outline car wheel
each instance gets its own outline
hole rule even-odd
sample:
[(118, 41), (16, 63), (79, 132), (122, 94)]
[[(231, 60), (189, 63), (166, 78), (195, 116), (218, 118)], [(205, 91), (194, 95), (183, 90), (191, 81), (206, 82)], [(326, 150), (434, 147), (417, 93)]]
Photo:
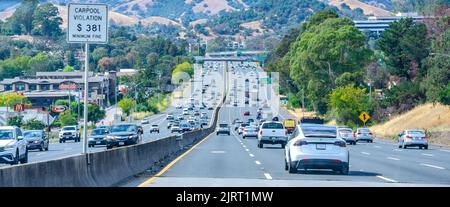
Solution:
[(44, 143), (41, 143), (41, 147), (40, 145), (39, 151), (44, 151)]
[(287, 161), (286, 160), (285, 158), (284, 162), (285, 160), (285, 170), (288, 171), (289, 170), (289, 166)]
[(59, 139), (59, 143), (62, 143), (62, 141), (63, 140)]
[(24, 158), (21, 159), (20, 162), (22, 164), (28, 163), (28, 150), (26, 150)]
[(289, 167), (289, 173), (293, 174), (294, 173), (298, 173), (298, 170), (295, 162), (290, 162)]
[(19, 163), (19, 154), (18, 150), (16, 150), (16, 154), (13, 161), (12, 161), (11, 165), (15, 165)]
[(407, 145), (403, 145), (403, 148), (406, 149), (407, 147)]
[(284, 149), (286, 144), (281, 144), (281, 148)]
[(424, 149), (428, 150), (426, 149), (428, 149), (428, 145), (426, 145), (425, 147), (424, 145)]
[(341, 174), (346, 175), (350, 174), (349, 173), (349, 165), (347, 164), (341, 167), (343, 168), (340, 170)]
[(398, 148), (402, 148), (402, 146), (400, 145), (398, 145)]
[(106, 149), (112, 149), (112, 146), (108, 145), (107, 144)]
[(245, 139), (247, 137), (244, 136), (241, 138)]
[(45, 151), (49, 151), (49, 144), (48, 142), (46, 149), (45, 147)]

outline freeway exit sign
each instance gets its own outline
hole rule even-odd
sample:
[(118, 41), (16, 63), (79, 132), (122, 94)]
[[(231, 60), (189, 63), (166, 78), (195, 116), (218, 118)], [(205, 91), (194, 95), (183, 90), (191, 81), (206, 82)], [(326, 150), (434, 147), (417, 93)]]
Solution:
[(85, 43), (106, 44), (108, 41), (108, 5), (104, 4), (88, 4), (70, 3), (68, 6), (68, 24), (67, 43)]

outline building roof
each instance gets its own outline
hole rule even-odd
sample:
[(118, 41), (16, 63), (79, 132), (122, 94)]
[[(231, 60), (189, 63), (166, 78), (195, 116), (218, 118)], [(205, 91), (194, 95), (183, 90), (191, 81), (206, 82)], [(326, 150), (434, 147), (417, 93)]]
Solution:
[[(17, 77), (16, 77), (12, 79), (5, 79), (2, 81), (0, 81), (0, 84), (10, 84), (22, 82), (32, 84), (46, 84), (44, 83), (53, 84), (60, 84), (66, 82), (73, 82), (79, 84), (84, 83), (84, 79), (80, 78), (74, 79), (51, 79), (47, 78), (37, 79), (25, 79)], [(94, 77), (89, 77), (89, 82), (100, 82), (105, 81), (103, 80), (108, 78), (104, 76), (92, 76)]]

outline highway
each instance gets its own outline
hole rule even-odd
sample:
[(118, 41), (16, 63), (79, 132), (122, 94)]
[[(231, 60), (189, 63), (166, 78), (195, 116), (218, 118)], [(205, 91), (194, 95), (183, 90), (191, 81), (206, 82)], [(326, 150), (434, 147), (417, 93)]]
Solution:
[[(450, 149), (430, 146), (428, 150), (411, 149), (399, 149), (396, 144), (383, 142), (376, 139), (373, 143), (357, 143), (357, 145), (347, 145), (350, 155), (350, 175), (341, 175), (335, 172), (326, 170), (309, 170), (305, 173), (290, 174), (284, 170), (284, 152), (279, 145), (265, 145), (263, 149), (257, 148), (257, 138), (250, 138), (244, 139), (233, 130), (231, 136), (212, 134), (197, 145), (188, 153), (181, 155), (180, 159), (172, 165), (163, 169), (158, 177), (140, 177), (128, 182), (124, 186), (158, 187), (165, 186), (299, 186), (429, 186), (450, 185)], [(219, 123), (230, 123), (236, 118), (243, 119), (243, 111), (250, 111), (253, 119), (256, 113), (257, 107), (249, 105), (235, 107), (229, 104), (219, 111)], [(245, 78), (231, 75), (230, 82), (243, 80)], [(281, 116), (290, 116), (281, 110)], [(245, 96), (238, 94), (239, 99)], [(264, 99), (264, 93), (259, 95)]]
[[(168, 123), (166, 119), (167, 114), (173, 114), (175, 118), (182, 114), (182, 109), (176, 109), (176, 103), (183, 103), (187, 101), (191, 95), (194, 95), (196, 100), (200, 100), (201, 96), (201, 90), (199, 90), (201, 83), (201, 75), (200, 68), (198, 68), (194, 75), (194, 81), (192, 82), (187, 81), (177, 89), (183, 92), (183, 96), (176, 100), (167, 109), (160, 113), (148, 117), (149, 123), (141, 125), (139, 120), (134, 122), (143, 127), (144, 131), (142, 138), (142, 143), (150, 142), (167, 137), (176, 135), (180, 133), (171, 133), (167, 127)], [(83, 145), (83, 138), (80, 142), (67, 141), (66, 143), (51, 142), (49, 146), (49, 151), (29, 150), (29, 163), (46, 161), (50, 160), (63, 158), (78, 155), (82, 153)], [(209, 99), (211, 103), (216, 102), (223, 96), (222, 92), (220, 97), (215, 92), (215, 96), (209, 95), (212, 91), (224, 91), (223, 88), (218, 86), (222, 85), (219, 81), (216, 88), (208, 88), (205, 93), (204, 97), (207, 104)], [(88, 148), (88, 152), (92, 153), (106, 150), (106, 146), (102, 145)], [(160, 133), (149, 133), (150, 127), (154, 124), (158, 125), (160, 129)], [(216, 74), (212, 72), (204, 77), (205, 82), (215, 79)], [(208, 117), (211, 118), (213, 110), (206, 110), (206, 109), (200, 112), (207, 112)], [(0, 164), (0, 168), (8, 167), (11, 165), (5, 164)], [(222, 73), (223, 69), (217, 71), (217, 73)], [(184, 116), (185, 120), (188, 116)], [(199, 67), (198, 64), (194, 67)]]

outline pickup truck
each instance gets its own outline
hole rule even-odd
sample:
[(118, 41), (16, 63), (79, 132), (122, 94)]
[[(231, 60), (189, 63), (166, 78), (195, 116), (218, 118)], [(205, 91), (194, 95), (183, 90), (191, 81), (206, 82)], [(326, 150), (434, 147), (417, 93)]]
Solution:
[(65, 143), (67, 139), (68, 140), (73, 140), (76, 142), (80, 142), (81, 138), (80, 137), (80, 130), (78, 126), (66, 126), (62, 128), (59, 133), (59, 143)]
[(265, 144), (281, 144), (281, 147), (284, 148), (288, 140), (288, 136), (287, 131), (284, 127), (282, 123), (283, 122), (273, 121), (267, 121), (262, 123), (258, 133), (258, 148), (263, 148), (264, 143)]

